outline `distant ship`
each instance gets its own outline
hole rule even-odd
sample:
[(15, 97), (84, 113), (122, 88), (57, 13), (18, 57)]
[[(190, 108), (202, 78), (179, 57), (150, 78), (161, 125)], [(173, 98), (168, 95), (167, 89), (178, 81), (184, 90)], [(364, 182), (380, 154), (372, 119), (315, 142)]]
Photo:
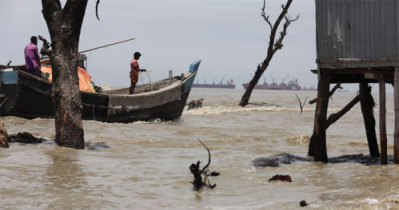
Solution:
[(217, 85), (213, 80), (212, 84), (207, 84), (205, 79), (205, 84), (199, 84), (197, 79), (197, 83), (194, 83), (192, 87), (195, 88), (220, 88), (229, 89), (233, 89), (235, 88), (235, 84), (234, 84), (232, 79), (226, 81), (228, 82), (224, 83), (223, 82), (224, 76), (223, 78)]
[[(301, 90), (301, 86), (299, 86), (297, 79), (293, 78), (292, 80), (287, 83), (289, 84), (284, 83), (286, 79), (287, 79), (289, 75), (284, 79), (282, 81), (280, 84), (275, 83), (275, 81), (272, 75), (270, 74), (273, 80), (273, 83), (270, 83), (270, 84), (266, 82), (265, 77), (263, 84), (257, 84), (254, 88), (254, 89), (258, 89), (277, 90)], [(245, 90), (249, 85), (249, 83), (244, 83), (246, 84), (242, 84)]]
[(317, 91), (317, 90), (313, 84), (309, 87), (304, 86), (301, 90), (304, 91)]
[(349, 90), (347, 89), (339, 89), (336, 91), (341, 92), (349, 92)]

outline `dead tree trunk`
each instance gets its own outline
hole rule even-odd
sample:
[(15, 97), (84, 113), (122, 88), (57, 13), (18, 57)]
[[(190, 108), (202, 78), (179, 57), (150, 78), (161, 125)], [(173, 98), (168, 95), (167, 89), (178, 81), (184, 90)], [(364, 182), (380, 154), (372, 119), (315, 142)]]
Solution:
[[(327, 121), (326, 130), (334, 123), (338, 120), (350, 110), (355, 105), (360, 101), (360, 98), (358, 94), (355, 98), (342, 109), (339, 112), (331, 114), (328, 118)], [(314, 156), (314, 148), (315, 134), (313, 133), (310, 139), (309, 147), (308, 152), (308, 156)]]
[[(265, 15), (265, 10), (266, 0), (264, 0), (264, 4), (262, 10), (262, 16), (269, 25), (271, 30), (268, 49), (266, 59), (262, 63), (258, 65), (257, 69), (253, 78), (250, 82), (239, 104), (241, 106), (245, 107), (248, 103), (252, 92), (262, 75), (269, 65), (269, 64), (277, 50), (282, 49), (283, 45), (282, 43), (284, 38), (287, 33), (287, 29), (291, 22), (293, 22), (300, 18), (298, 16), (294, 19), (290, 18), (287, 14), (290, 6), (293, 0), (288, 0), (286, 5), (282, 5), (282, 9), (283, 9), (273, 26), (268, 18), (270, 17)], [(275, 41), (275, 37), (279, 26), (283, 18), (286, 20), (283, 27), (283, 31), (280, 32), (280, 37)]]
[(376, 134), (375, 127), (376, 123), (373, 112), (373, 107), (374, 109), (375, 104), (374, 100), (371, 94), (371, 87), (368, 86), (368, 83), (359, 83), (359, 91), (361, 108), (365, 126), (366, 133), (370, 154), (370, 156), (375, 157), (380, 157), (380, 153), (378, 148), (378, 144)]
[(7, 148), (9, 148), (8, 141), (8, 134), (1, 117), (0, 118), (0, 143), (1, 143), (0, 147)]
[(51, 39), (51, 43), (52, 51), (48, 50), (46, 54), (50, 57), (53, 74), (52, 90), (51, 95), (55, 113), (56, 143), (61, 146), (72, 147), (78, 149), (84, 149), (84, 135), (82, 119), (82, 110), (81, 99), (79, 91), (79, 84), (77, 68), (78, 68), (78, 48), (81, 28), (88, 0), (81, 0), (77, 1), (71, 0), (67, 0), (63, 9), (59, 0), (42, 0), (42, 12), (47, 24)]

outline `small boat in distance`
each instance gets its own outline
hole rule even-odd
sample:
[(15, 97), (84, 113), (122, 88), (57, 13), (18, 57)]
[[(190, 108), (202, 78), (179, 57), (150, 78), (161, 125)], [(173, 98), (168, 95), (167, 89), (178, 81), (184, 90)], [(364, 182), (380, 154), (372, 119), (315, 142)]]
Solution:
[[(136, 86), (134, 94), (129, 95), (129, 87), (125, 88), (105, 91), (101, 93), (80, 91), (83, 109), (82, 116), (82, 120), (93, 120), (105, 122), (116, 122), (127, 123), (137, 121), (146, 121), (155, 119), (168, 120), (173, 120), (179, 118), (182, 114), (201, 61), (196, 61), (191, 64), (187, 73), (178, 76), (174, 76), (149, 84), (140, 85)], [(54, 112), (51, 97), (51, 82), (47, 79), (35, 76), (21, 70), (26, 65), (21, 65), (20, 69), (5, 67), (0, 65), (0, 104), (4, 103), (0, 109), (0, 116), (16, 116), (30, 119), (35, 118), (54, 118)]]
[(197, 79), (197, 83), (195, 83), (193, 84), (193, 88), (218, 88), (233, 89), (235, 88), (235, 84), (233, 83), (233, 79), (227, 80), (228, 81), (226, 83), (223, 83), (224, 76), (221, 81), (217, 84), (213, 80), (212, 84), (207, 84), (205, 79), (204, 78), (205, 82), (204, 84), (200, 84)]
[(349, 90), (347, 89), (339, 89), (336, 91), (341, 92), (349, 92)]

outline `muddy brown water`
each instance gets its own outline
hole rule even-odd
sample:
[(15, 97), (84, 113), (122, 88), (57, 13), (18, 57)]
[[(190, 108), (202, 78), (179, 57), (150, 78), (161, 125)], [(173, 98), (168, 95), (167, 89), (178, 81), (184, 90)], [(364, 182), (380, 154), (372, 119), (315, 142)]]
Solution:
[[(326, 164), (311, 162), (297, 162), (277, 167), (257, 168), (251, 165), (252, 160), (262, 157), (273, 157), (282, 153), (289, 153), (306, 158), (310, 135), (313, 129), (314, 105), (307, 104), (301, 114), (295, 92), (303, 101), (307, 95), (309, 100), (317, 96), (315, 91), (279, 91), (255, 90), (251, 101), (262, 105), (250, 105), (244, 108), (236, 106), (245, 90), (211, 89), (193, 89), (188, 100), (204, 98), (203, 108), (184, 112), (181, 120), (173, 122), (138, 122), (126, 124), (84, 121), (86, 149), (80, 150), (58, 147), (54, 142), (54, 121), (47, 119), (28, 120), (15, 117), (3, 118), (10, 134), (26, 131), (48, 140), (40, 144), (28, 144), (12, 143), (10, 149), (0, 149), (0, 209), (302, 209), (298, 203), (304, 199), (308, 204), (307, 209), (399, 209), (399, 164), (365, 166), (350, 160), (335, 164)], [(369, 154), (360, 108), (357, 104), (349, 113), (327, 130), (328, 157), (357, 154)], [(201, 159), (203, 167), (207, 162), (207, 152), (196, 139), (200, 139), (211, 149), (212, 159), (210, 170), (221, 172), (220, 176), (211, 178), (211, 184), (218, 184), (214, 190), (203, 189), (197, 192), (192, 190), (192, 176), (189, 171), (190, 164)], [(393, 94), (387, 93), (387, 104), (388, 155), (393, 155), (393, 139), (394, 119)], [(338, 111), (355, 96), (355, 92), (335, 93), (330, 103), (329, 114)], [(267, 181), (276, 174), (291, 175), (292, 183)], [(378, 104), (375, 109), (377, 123), (376, 130), (378, 136)], [(374, 95), (375, 101), (378, 102), (378, 95)]]

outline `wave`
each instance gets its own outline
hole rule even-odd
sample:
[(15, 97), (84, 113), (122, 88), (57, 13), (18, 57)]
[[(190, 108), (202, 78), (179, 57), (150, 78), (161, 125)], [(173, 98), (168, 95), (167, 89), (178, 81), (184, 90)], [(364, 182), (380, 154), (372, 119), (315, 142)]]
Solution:
[[(300, 108), (298, 107), (289, 107), (279, 106), (273, 105), (275, 106), (268, 106), (246, 107), (242, 107), (238, 106), (232, 107), (221, 106), (215, 107), (208, 106), (197, 109), (193, 109), (189, 110), (185, 109), (183, 113), (183, 115), (216, 115), (226, 113), (248, 112), (259, 112), (278, 111), (276, 112), (285, 111), (300, 112)], [(336, 112), (340, 111), (343, 108), (329, 108), (328, 111), (329, 113)], [(304, 107), (303, 112), (314, 112), (316, 108), (305, 108)], [(354, 109), (353, 111), (361, 112), (361, 110), (358, 110)]]

